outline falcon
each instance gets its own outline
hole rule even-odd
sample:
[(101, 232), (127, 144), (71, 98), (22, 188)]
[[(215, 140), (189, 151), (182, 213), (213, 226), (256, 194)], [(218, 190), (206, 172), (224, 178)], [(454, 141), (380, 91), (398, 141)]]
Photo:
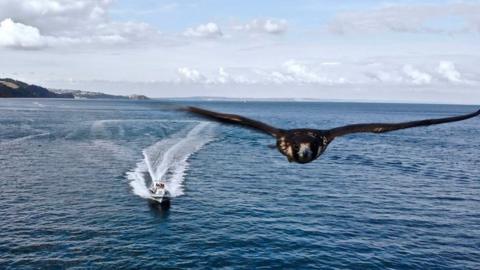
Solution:
[(407, 122), (393, 123), (368, 123), (347, 125), (325, 130), (317, 129), (280, 129), (259, 121), (247, 118), (239, 115), (216, 112), (196, 107), (190, 106), (182, 108), (183, 110), (204, 118), (214, 120), (221, 123), (225, 123), (237, 125), (256, 130), (267, 134), (276, 138), (276, 147), (282, 154), (286, 156), (289, 162), (303, 163), (308, 163), (316, 159), (323, 154), (328, 146), (335, 138), (354, 133), (384, 133), (402, 129), (434, 125), (465, 120), (480, 115), (480, 110), (472, 113), (450, 117), (442, 118), (420, 120)]

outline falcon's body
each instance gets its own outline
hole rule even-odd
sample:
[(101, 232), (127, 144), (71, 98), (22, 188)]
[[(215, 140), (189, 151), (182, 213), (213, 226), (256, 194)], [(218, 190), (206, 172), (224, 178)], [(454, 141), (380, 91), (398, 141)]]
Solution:
[(464, 120), (480, 115), (480, 110), (473, 113), (452, 117), (397, 123), (379, 123), (357, 124), (344, 126), (326, 130), (308, 129), (279, 129), (264, 123), (238, 115), (219, 113), (195, 107), (187, 107), (185, 110), (194, 114), (224, 123), (240, 125), (249, 128), (268, 134), (276, 138), (276, 147), (290, 162), (305, 163), (311, 162), (323, 154), (327, 147), (335, 138), (349, 134), (362, 132), (381, 133), (402, 129), (446, 123)]
[(293, 129), (291, 130), (284, 130), (277, 138), (277, 147), (280, 152), (285, 155), (290, 162), (293, 161), (300, 163), (307, 163), (314, 159), (319, 157), (326, 149), (329, 143), (327, 136), (325, 131), (310, 129)]

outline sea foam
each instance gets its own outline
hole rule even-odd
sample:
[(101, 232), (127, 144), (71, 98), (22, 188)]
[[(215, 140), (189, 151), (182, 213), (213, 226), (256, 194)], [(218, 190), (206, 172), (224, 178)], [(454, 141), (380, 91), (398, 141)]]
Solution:
[(139, 196), (145, 198), (150, 198), (149, 185), (153, 182), (157, 182), (161, 181), (166, 183), (169, 190), (173, 197), (183, 195), (183, 185), (185, 174), (189, 164), (187, 159), (214, 138), (213, 131), (213, 124), (205, 122), (201, 122), (187, 131), (182, 130), (150, 146), (143, 150), (143, 160), (138, 163), (135, 169), (127, 174), (129, 180), (134, 193)]

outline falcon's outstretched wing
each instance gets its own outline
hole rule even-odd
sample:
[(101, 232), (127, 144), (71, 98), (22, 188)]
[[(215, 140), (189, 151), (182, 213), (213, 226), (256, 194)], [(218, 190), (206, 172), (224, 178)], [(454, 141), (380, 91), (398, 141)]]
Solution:
[(211, 111), (196, 107), (189, 106), (182, 109), (184, 110), (202, 117), (214, 120), (223, 123), (227, 123), (232, 124), (239, 125), (259, 131), (263, 132), (275, 137), (281, 133), (281, 130), (264, 123), (251, 119), (241, 116), (233, 114), (228, 114)]
[(446, 123), (465, 120), (476, 116), (480, 115), (480, 110), (475, 112), (468, 114), (451, 117), (434, 119), (429, 119), (416, 121), (397, 123), (378, 123), (358, 124), (348, 125), (331, 129), (326, 131), (327, 135), (330, 140), (334, 139), (336, 137), (345, 135), (353, 133), (368, 132), (375, 133), (381, 133), (410, 128), (416, 127), (433, 125)]

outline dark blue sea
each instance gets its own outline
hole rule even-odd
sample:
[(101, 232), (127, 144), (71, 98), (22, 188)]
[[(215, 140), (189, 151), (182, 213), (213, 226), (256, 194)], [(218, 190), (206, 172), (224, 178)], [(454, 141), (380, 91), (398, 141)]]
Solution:
[[(480, 118), (443, 125), (405, 130), (380, 135), (358, 134), (336, 139), (320, 159), (305, 165), (289, 163), (279, 152), (268, 147), (275, 143), (272, 138), (250, 130), (210, 123), (171, 109), (170, 105), (157, 101), (114, 101), (23, 99), (1, 99), (0, 104), (0, 269), (354, 269), (480, 269)], [(449, 116), (474, 111), (478, 106), (289, 102), (183, 102), (220, 111), (243, 114), (284, 128), (307, 127), (319, 129), (360, 122), (385, 122)], [(152, 179), (164, 179), (174, 195), (170, 210), (149, 203), (147, 188)]]

